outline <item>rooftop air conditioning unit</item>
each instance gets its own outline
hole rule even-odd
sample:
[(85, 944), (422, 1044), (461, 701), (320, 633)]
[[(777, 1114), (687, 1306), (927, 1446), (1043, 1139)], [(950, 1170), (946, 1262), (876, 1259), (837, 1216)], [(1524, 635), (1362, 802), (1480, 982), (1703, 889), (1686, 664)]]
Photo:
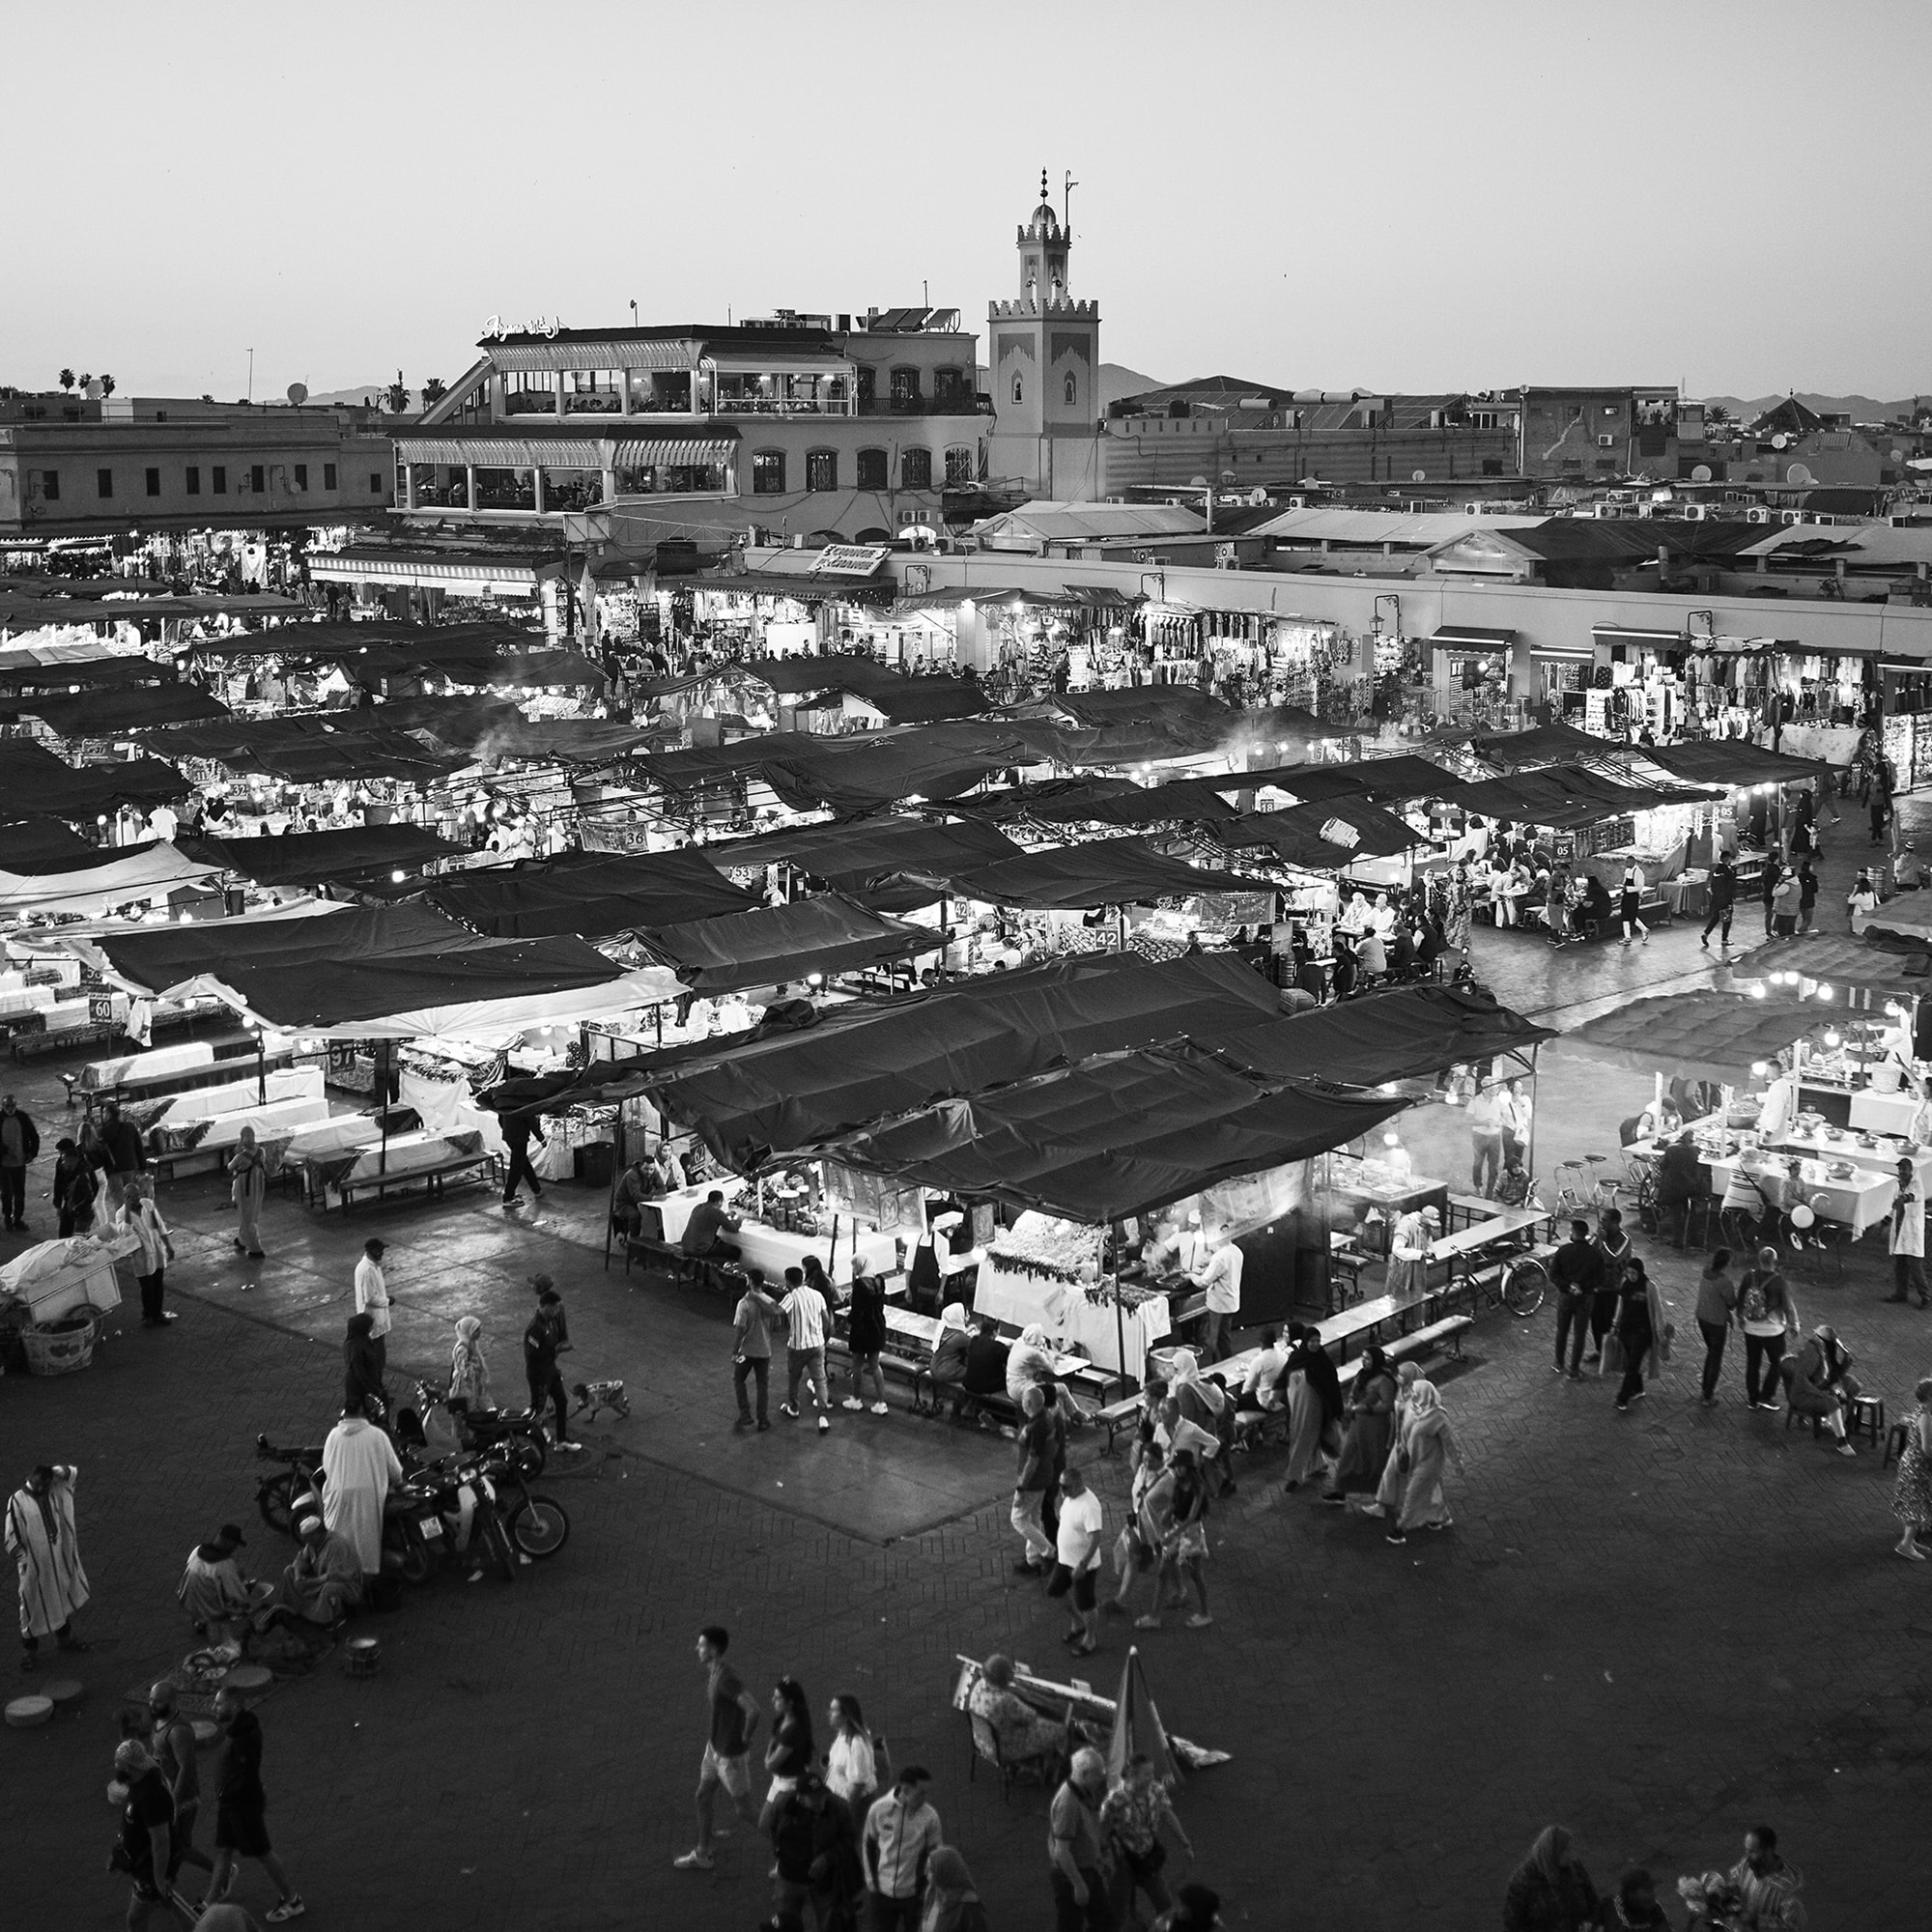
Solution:
[(1700, 502), (1684, 505), (1682, 515), (1686, 521), (1706, 521), (1710, 513), (1708, 507)]
[(1616, 439), (1613, 435), (1600, 434), (1596, 440), (1598, 447), (1608, 449), (1614, 448), (1616, 444)]
[(1747, 524), (1758, 525), (1768, 525), (1771, 520), (1771, 512), (1765, 507), (1760, 505), (1747, 508), (1745, 513), (1745, 520)]
[(1805, 521), (1803, 511), (1786, 509), (1778, 512), (1778, 520), (1780, 524), (1787, 526), (1800, 526)]

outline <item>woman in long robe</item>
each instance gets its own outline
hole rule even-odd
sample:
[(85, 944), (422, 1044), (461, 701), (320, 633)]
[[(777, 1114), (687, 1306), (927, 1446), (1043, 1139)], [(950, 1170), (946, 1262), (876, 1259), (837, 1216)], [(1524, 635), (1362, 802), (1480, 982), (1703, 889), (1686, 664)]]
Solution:
[(1388, 1462), (1398, 1383), (1381, 1348), (1367, 1348), (1350, 1395), (1347, 1431), (1339, 1460), (1322, 1495), (1325, 1502), (1341, 1505), (1350, 1492), (1377, 1488)]
[(34, 1468), (24, 1486), (8, 1500), (4, 1546), (15, 1558), (18, 1577), (23, 1670), (36, 1667), (40, 1638), (53, 1634), (65, 1649), (86, 1648), (71, 1634), (71, 1617), (89, 1601), (90, 1587), (78, 1555), (73, 1501), (77, 1465), (41, 1465)]
[(1396, 1371), (1396, 1397), (1391, 1416), (1388, 1447), (1378, 1485), (1375, 1500), (1364, 1506), (1366, 1514), (1378, 1517), (1392, 1516), (1400, 1509), (1405, 1479), (1399, 1465), (1402, 1433), (1408, 1412), (1411, 1391), (1421, 1378), (1419, 1366), (1411, 1362), (1403, 1362)]
[[(1460, 1473), (1464, 1464), (1435, 1386), (1423, 1378), (1413, 1383), (1399, 1441), (1398, 1466), (1403, 1486), (1400, 1511), (1386, 1537), (1391, 1542), (1402, 1543), (1409, 1530), (1419, 1527), (1440, 1530), (1453, 1523), (1441, 1484), (1445, 1463), (1452, 1461)], [(1401, 1455), (1407, 1455), (1407, 1470), (1400, 1469)]]
[(1286, 1366), (1290, 1431), (1290, 1460), (1286, 1481), (1287, 1491), (1293, 1491), (1340, 1452), (1343, 1399), (1334, 1366), (1321, 1346), (1319, 1331), (1302, 1330)]

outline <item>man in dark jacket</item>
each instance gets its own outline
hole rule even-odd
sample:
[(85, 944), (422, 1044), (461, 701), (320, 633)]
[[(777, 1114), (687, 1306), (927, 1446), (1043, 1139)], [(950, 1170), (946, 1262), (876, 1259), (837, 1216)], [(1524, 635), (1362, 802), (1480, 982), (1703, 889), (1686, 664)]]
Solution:
[(363, 1411), (373, 1422), (385, 1423), (387, 1411), (382, 1363), (373, 1333), (373, 1316), (365, 1312), (349, 1318), (343, 1348), (345, 1371), (345, 1405), (360, 1402)]
[(502, 1114), (498, 1122), (511, 1155), (507, 1166), (502, 1201), (505, 1208), (515, 1205), (519, 1183), (527, 1180), (533, 1198), (541, 1198), (541, 1188), (530, 1159), (529, 1150), (536, 1123), (535, 1115), (527, 1111)]
[(1548, 1272), (1557, 1293), (1554, 1372), (1563, 1373), (1566, 1341), (1570, 1344), (1569, 1375), (1572, 1379), (1581, 1380), (1580, 1364), (1595, 1294), (1605, 1278), (1604, 1257), (1593, 1243), (1587, 1222), (1576, 1219), (1571, 1225), (1571, 1236), (1550, 1260)]
[(40, 1137), (35, 1122), (16, 1105), (14, 1094), (0, 1095), (0, 1210), (4, 1210), (4, 1222), (6, 1231), (23, 1231), (26, 1168), (39, 1156)]
[(110, 1201), (118, 1202), (132, 1179), (145, 1166), (145, 1155), (139, 1131), (122, 1115), (118, 1103), (111, 1100), (104, 1104), (99, 1131), (100, 1148), (106, 1158)]
[(1720, 927), (1720, 946), (1728, 949), (1736, 894), (1736, 868), (1728, 858), (1719, 853), (1710, 869), (1707, 891), (1707, 919), (1700, 943), (1707, 951), (1712, 930)]

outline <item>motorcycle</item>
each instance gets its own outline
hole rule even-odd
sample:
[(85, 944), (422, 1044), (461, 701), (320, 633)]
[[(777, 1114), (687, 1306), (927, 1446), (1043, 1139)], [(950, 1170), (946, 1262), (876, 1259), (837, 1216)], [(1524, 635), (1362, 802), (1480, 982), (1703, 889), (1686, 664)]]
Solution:
[(531, 1410), (485, 1409), (476, 1411), (463, 1406), (453, 1406), (425, 1380), (415, 1383), (418, 1422), (426, 1421), (439, 1406), (445, 1410), (465, 1450), (485, 1454), (499, 1450), (513, 1457), (526, 1478), (541, 1474), (548, 1461), (548, 1444), (540, 1417)]
[(294, 1539), (305, 1500), (322, 1488), (322, 1444), (277, 1446), (265, 1433), (257, 1436), (257, 1459), (280, 1463), (286, 1465), (280, 1472), (264, 1477), (258, 1486), (257, 1508), (265, 1523), (271, 1529)]
[(429, 1464), (416, 1468), (389, 1496), (384, 1510), (384, 1559), (409, 1584), (427, 1582), (439, 1561), (463, 1558), (469, 1547), (479, 1548), (505, 1580), (514, 1580), (523, 1561), (545, 1559), (560, 1550), (569, 1535), (568, 1516), (553, 1499), (529, 1493), (515, 1463), (504, 1455), (455, 1460), (446, 1467)]

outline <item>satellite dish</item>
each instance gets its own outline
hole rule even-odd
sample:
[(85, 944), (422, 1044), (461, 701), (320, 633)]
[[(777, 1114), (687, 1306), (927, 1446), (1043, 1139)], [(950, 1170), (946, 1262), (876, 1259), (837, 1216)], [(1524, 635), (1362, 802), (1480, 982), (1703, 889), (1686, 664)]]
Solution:
[(1898, 463), (1904, 460), (1904, 451), (1900, 448), (1893, 447), (1889, 452), (1889, 460), (1894, 463)]
[(1713, 480), (1713, 473), (1710, 466), (1701, 464), (1694, 467), (1691, 473), (1691, 480), (1698, 483), (1706, 483)]
[(1791, 484), (1804, 485), (1813, 483), (1814, 477), (1806, 465), (1795, 464), (1788, 467), (1785, 479)]
[(1411, 472), (1411, 482), (1420, 483), (1427, 481), (1427, 473), (1425, 469), (1418, 469)]
[(1784, 433), (1776, 433), (1771, 439), (1772, 446), (1776, 449), (1781, 450), (1786, 447), (1789, 440)]
[(304, 384), (298, 382), (290, 384), (286, 392), (289, 402), (293, 405), (298, 407), (306, 401), (309, 393)]
[(99, 379), (93, 379), (86, 384), (84, 393), (87, 398), (95, 400), (100, 399), (103, 393), (101, 384)]

